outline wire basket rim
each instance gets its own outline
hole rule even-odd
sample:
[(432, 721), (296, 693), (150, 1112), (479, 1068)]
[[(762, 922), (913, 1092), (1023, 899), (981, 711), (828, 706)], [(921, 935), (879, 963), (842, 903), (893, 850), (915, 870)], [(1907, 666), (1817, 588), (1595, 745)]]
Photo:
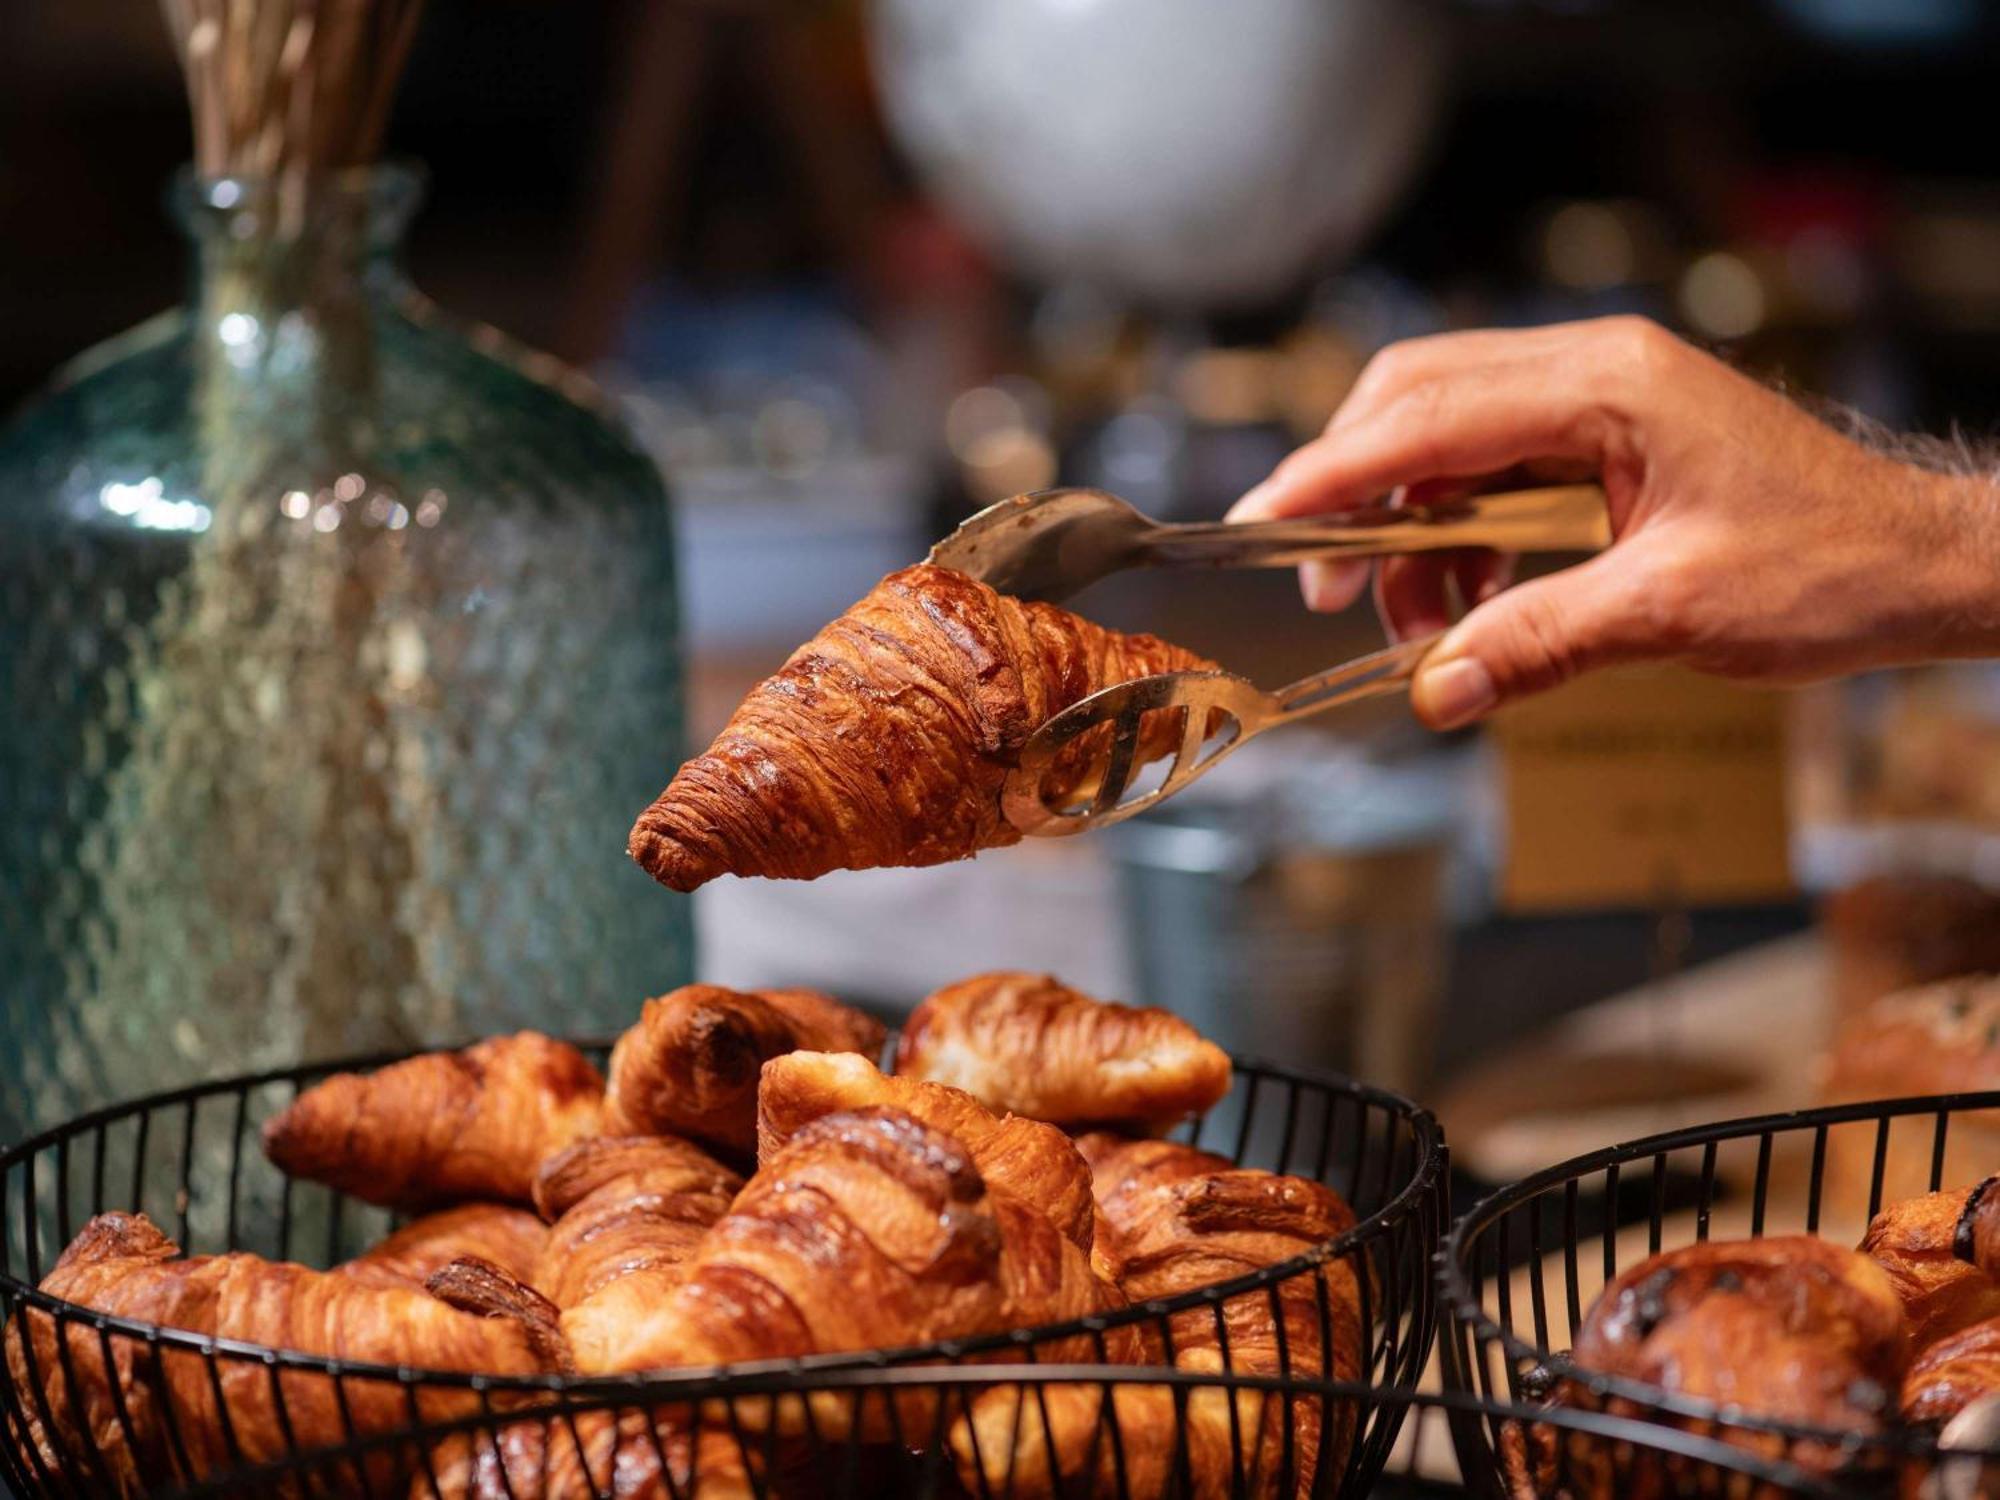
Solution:
[[(1799, 1492), (1826, 1491), (1825, 1480), (1782, 1458), (1767, 1457), (1703, 1434), (1679, 1429), (1660, 1429), (1643, 1418), (1579, 1409), (1549, 1411), (1457, 1390), (1373, 1385), (1359, 1381), (1102, 1364), (1061, 1366), (1029, 1364), (907, 1368), (887, 1382), (859, 1368), (825, 1372), (826, 1380), (804, 1391), (781, 1387), (737, 1393), (736, 1399), (775, 1399), (833, 1392), (853, 1392), (859, 1400), (874, 1392), (903, 1388), (976, 1391), (996, 1387), (1089, 1384), (1107, 1388), (1158, 1386), (1191, 1390), (1252, 1391), (1299, 1401), (1350, 1402), (1375, 1408), (1393, 1408), (1406, 1417), (1413, 1410), (1547, 1424), (1609, 1440), (1671, 1447), (1677, 1455)], [(244, 1484), (297, 1477), (301, 1462), (333, 1466), (375, 1452), (393, 1452), (409, 1443), (408, 1433), (381, 1433), (332, 1449), (246, 1467), (172, 1492), (181, 1500), (236, 1494)], [(554, 1403), (506, 1411), (502, 1424), (574, 1422), (579, 1417), (635, 1410), (635, 1402), (561, 1393)], [(425, 1424), (426, 1441), (495, 1432), (496, 1413), (477, 1412)]]
[[(849, 1370), (881, 1375), (899, 1368), (949, 1369), (917, 1362), (970, 1356), (1100, 1333), (1240, 1298), (1360, 1251), (1421, 1212), (1426, 1199), (1436, 1198), (1448, 1155), (1442, 1129), (1431, 1111), (1404, 1096), (1327, 1069), (1230, 1053), (1232, 1068), (1248, 1078), (1253, 1092), (1262, 1077), (1324, 1090), (1330, 1101), (1343, 1097), (1381, 1109), (1409, 1130), (1415, 1155), (1394, 1195), (1343, 1231), (1295, 1255), (1236, 1277), (1106, 1313), (894, 1348), (841, 1351), (713, 1366), (670, 1367), (605, 1375), (504, 1375), (332, 1358), (292, 1349), (224, 1338), (103, 1313), (45, 1292), (10, 1269), (0, 1269), (0, 1298), (91, 1329), (102, 1339), (116, 1335), (164, 1348), (341, 1378), (497, 1392), (616, 1391), (628, 1400), (675, 1401), (740, 1395), (743, 1382), (790, 1379), (794, 1393), (810, 1378)], [(338, 1072), (372, 1070), (424, 1053), (453, 1050), (460, 1045), (390, 1049), (209, 1079), (101, 1106), (0, 1149), (0, 1208), (8, 1172), (25, 1164), (32, 1185), (34, 1160), (46, 1151), (66, 1152), (71, 1139), (127, 1118), (276, 1084), (303, 1084)], [(581, 1050), (608, 1051), (615, 1037), (561, 1038)], [(1385, 1141), (1392, 1167), (1403, 1148)], [(1050, 1374), (1070, 1367), (1048, 1362), (1036, 1367)], [(22, 1213), (33, 1215), (32, 1196), (23, 1195)], [(885, 1051), (897, 1041), (892, 1027)]]
[[(1576, 1155), (1489, 1191), (1453, 1220), (1436, 1253), (1437, 1279), (1447, 1318), (1466, 1326), (1477, 1340), (1497, 1342), (1511, 1361), (1527, 1360), (1589, 1389), (1596, 1396), (1630, 1400), (1667, 1415), (1703, 1420), (1851, 1451), (1878, 1451), (1905, 1457), (1936, 1457), (1941, 1451), (1931, 1434), (1900, 1427), (1870, 1436), (1778, 1418), (1733, 1405), (1687, 1396), (1658, 1385), (1576, 1366), (1565, 1353), (1542, 1348), (1497, 1321), (1471, 1286), (1465, 1263), (1472, 1238), (1560, 1185), (1572, 1184), (1605, 1168), (1729, 1140), (1803, 1130), (1822, 1131), (1833, 1126), (2000, 1108), (2000, 1089), (1845, 1102), (1681, 1126)], [(1444, 1361), (1448, 1378), (1470, 1380), (1449, 1356)], [(1951, 1451), (2000, 1457), (2000, 1443), (1988, 1448)], [(1652, 1423), (1651, 1433), (1679, 1431)], [(1534, 1420), (1547, 1420), (1547, 1410), (1537, 1409)], [(1447, 1338), (1446, 1346), (1456, 1351), (1458, 1339)]]

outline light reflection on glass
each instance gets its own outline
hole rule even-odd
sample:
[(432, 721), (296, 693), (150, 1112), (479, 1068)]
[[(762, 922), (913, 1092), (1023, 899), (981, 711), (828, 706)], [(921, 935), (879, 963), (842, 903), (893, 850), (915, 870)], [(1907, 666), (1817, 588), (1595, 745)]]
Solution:
[(207, 530), (212, 518), (211, 508), (193, 500), (165, 496), (163, 482), (155, 475), (133, 483), (114, 481), (106, 483), (99, 491), (99, 503), (106, 512), (129, 520), (138, 529), (198, 532)]

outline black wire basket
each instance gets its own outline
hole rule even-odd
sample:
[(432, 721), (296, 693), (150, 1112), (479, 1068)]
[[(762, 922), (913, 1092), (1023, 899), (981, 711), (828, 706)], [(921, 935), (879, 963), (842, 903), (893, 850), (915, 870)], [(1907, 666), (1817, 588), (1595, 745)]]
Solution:
[[(22, 1498), (130, 1495), (503, 1496), (510, 1500), (741, 1496), (1300, 1495), (1362, 1497), (1380, 1473), (1410, 1402), (1375, 1399), (1381, 1389), (1415, 1386), (1436, 1332), (1432, 1259), (1445, 1215), (1445, 1146), (1432, 1116), (1403, 1098), (1336, 1077), (1240, 1059), (1230, 1097), (1177, 1135), (1242, 1163), (1307, 1175), (1334, 1186), (1357, 1212), (1355, 1227), (1295, 1258), (1208, 1288), (1080, 1322), (923, 1346), (647, 1376), (509, 1378), (342, 1362), (110, 1317), (35, 1289), (58, 1252), (95, 1212), (145, 1211), (189, 1254), (238, 1250), (325, 1267), (353, 1256), (397, 1224), (388, 1213), (277, 1172), (257, 1146), (260, 1125), (327, 1073), (394, 1062), (385, 1055), (217, 1081), (97, 1111), (0, 1153), (0, 1288), (9, 1370), (0, 1384), (0, 1475)], [(1229, 1352), (1233, 1313), (1261, 1304), (1282, 1325), (1285, 1308), (1317, 1310), (1319, 1353), (1265, 1369), (1238, 1369)], [(1113, 1366), (1104, 1335), (1126, 1323), (1148, 1324), (1169, 1351), (1191, 1317), (1212, 1321), (1215, 1368)], [(1065, 1391), (1085, 1392), (1087, 1447), (1081, 1468), (1038, 1477), (1032, 1459), (1056, 1446), (1051, 1414)], [(1358, 1297), (1358, 1379), (1341, 1379), (1331, 1360), (1336, 1285)], [(1006, 1455), (991, 1453), (995, 1410), (1003, 1413)], [(145, 1393), (145, 1410), (130, 1410), (126, 1388)]]
[[(2000, 1164), (2000, 1091), (1840, 1105), (1674, 1130), (1579, 1156), (1492, 1193), (1454, 1223), (1438, 1261), (1445, 1320), (1439, 1358), (1447, 1387), (1461, 1398), (1447, 1414), (1465, 1486), (1475, 1495), (1521, 1500), (1605, 1496), (1806, 1494), (1848, 1497), (1912, 1494), (1941, 1459), (1934, 1434), (1893, 1425), (1873, 1434), (1815, 1428), (1579, 1368), (1565, 1354), (1598, 1289), (1642, 1257), (1704, 1240), (1807, 1233), (1852, 1246), (1884, 1204), (1980, 1180)], [(1590, 1407), (1628, 1420), (1624, 1430), (1599, 1432), (1581, 1418)], [(1954, 1473), (1974, 1472), (1997, 1456), (1980, 1451), (1948, 1459)], [(1542, 1403), (1560, 1385), (1587, 1393), (1572, 1410)]]

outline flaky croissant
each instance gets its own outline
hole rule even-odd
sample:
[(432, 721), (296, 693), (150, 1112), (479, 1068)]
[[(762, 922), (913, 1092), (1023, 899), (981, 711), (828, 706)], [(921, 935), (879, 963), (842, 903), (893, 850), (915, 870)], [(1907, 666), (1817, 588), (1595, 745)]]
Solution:
[[(632, 830), (629, 852), (657, 880), (685, 892), (723, 874), (809, 879), (839, 868), (935, 865), (1019, 840), (999, 809), (1000, 788), (1028, 737), (1049, 717), (1101, 688), (1159, 672), (1214, 669), (1206, 660), (1154, 637), (1113, 632), (1052, 605), (1015, 601), (958, 572), (922, 563), (894, 573), (798, 651), (744, 701), (708, 751), (685, 764)], [(1170, 750), (1173, 740), (1149, 727), (1137, 751), (1141, 762)]]
[(268, 1159), (287, 1173), (326, 1184), (368, 1202), (404, 1209), (470, 1198), (528, 1203), (537, 1167), (549, 1156), (600, 1128), (604, 1080), (575, 1047), (532, 1031), (484, 1040), (460, 1051), (422, 1054), (367, 1074), (339, 1073), (310, 1088), (263, 1127), (263, 1144)]
[[(163, 1346), (157, 1364), (144, 1342), (113, 1335), (107, 1343), (87, 1324), (71, 1323), (61, 1334), (50, 1315), (29, 1309), (6, 1330), (7, 1369), (43, 1461), (90, 1493), (145, 1494), (170, 1482), (191, 1483), (231, 1466), (273, 1461), (294, 1452), (395, 1432), (414, 1421), (447, 1421), (479, 1410), (477, 1392), (348, 1375), (340, 1381), (306, 1370), (274, 1371), (261, 1360), (218, 1358), (213, 1367), (198, 1353)], [(110, 1315), (227, 1339), (353, 1361), (515, 1375), (546, 1373), (566, 1363), (553, 1323), (470, 1315), (419, 1291), (365, 1285), (345, 1276), (241, 1254), (188, 1257), (141, 1214), (105, 1214), (90, 1221), (41, 1284), (44, 1292)], [(385, 1449), (362, 1466), (378, 1490), (408, 1458)]]
[(743, 1183), (739, 1177), (688, 1141), (663, 1138), (594, 1138), (551, 1160), (536, 1192), (545, 1212), (558, 1211), (532, 1282), (562, 1310), (566, 1337), (594, 1348), (608, 1348), (666, 1292), (709, 1228), (724, 1215)]
[[(1117, 1291), (1094, 1275), (1086, 1255), (1034, 1205), (986, 1185), (964, 1145), (904, 1112), (873, 1108), (828, 1115), (808, 1123), (766, 1161), (657, 1303), (602, 1339), (572, 1335), (576, 1363), (587, 1372), (712, 1364), (920, 1344), (1090, 1316), (1123, 1305)], [(776, 1411), (737, 1408), (733, 1420), (793, 1430), (805, 1419), (823, 1436), (850, 1431), (871, 1441), (917, 1441), (932, 1427), (937, 1395), (913, 1389), (854, 1404), (841, 1392), (778, 1402)], [(1087, 1335), (1040, 1350), (1044, 1358), (1086, 1359), (1094, 1345)]]
[(1911, 1350), (1922, 1351), (1937, 1340), (1990, 1318), (2000, 1317), (2000, 1285), (1993, 1273), (2000, 1270), (2000, 1191), (1994, 1191), (2000, 1176), (1969, 1188), (1932, 1193), (1889, 1205), (1870, 1224), (1858, 1249), (1883, 1268), (1901, 1299)]
[(537, 1264), (549, 1235), (548, 1227), (533, 1212), (506, 1204), (467, 1203), (425, 1215), (395, 1231), (358, 1256), (334, 1268), (340, 1274), (365, 1285), (421, 1289), (428, 1278), (450, 1262), (470, 1255), (486, 1259), (528, 1285), (536, 1285)]
[(960, 1087), (990, 1107), (1069, 1127), (1122, 1123), (1153, 1132), (1214, 1106), (1227, 1092), (1232, 1074), (1227, 1054), (1168, 1011), (1114, 1004), (1093, 999), (1046, 975), (1006, 971), (978, 975), (938, 990), (917, 1007), (902, 1029), (896, 1074)]
[[(1174, 1142), (1126, 1139), (1100, 1131), (1080, 1138), (1106, 1218), (1117, 1233), (1125, 1265), (1122, 1291), (1135, 1302), (1168, 1297), (1225, 1281), (1292, 1257), (1353, 1227), (1354, 1215), (1335, 1192), (1317, 1181), (1237, 1167), (1226, 1159)], [(1175, 1393), (1164, 1386), (1119, 1387), (1113, 1405), (1119, 1442), (1108, 1442), (1096, 1406), (1078, 1403), (1069, 1427), (1023, 1419), (1003, 1391), (985, 1396), (952, 1435), (955, 1454), (968, 1487), (997, 1486), (1011, 1469), (1014, 1494), (1162, 1495), (1173, 1490), (1182, 1460)], [(1170, 1319), (1174, 1366), (1185, 1371), (1356, 1380), (1362, 1368), (1366, 1335), (1355, 1268), (1338, 1258), (1260, 1291), (1228, 1299), (1222, 1306), (1177, 1313)], [(1194, 1497), (1310, 1494), (1323, 1466), (1337, 1477), (1346, 1463), (1357, 1417), (1352, 1402), (1292, 1400), (1259, 1392), (1196, 1388), (1186, 1393), (1185, 1462)], [(1044, 1477), (1040, 1489), (1023, 1483), (1033, 1473)]]
[(872, 1059), (882, 1050), (886, 1029), (872, 1017), (817, 991), (796, 988), (743, 993), (711, 985), (690, 985), (646, 1002), (640, 1018), (619, 1040), (610, 1059), (604, 1130), (613, 1135), (686, 1135), (745, 1156), (755, 1148), (758, 1073), (766, 1059), (796, 1050), (863, 1053)]
[(869, 1060), (854, 1054), (793, 1052), (765, 1063), (758, 1100), (758, 1155), (764, 1164), (809, 1122), (835, 1112), (879, 1106), (902, 1111), (943, 1132), (967, 1150), (985, 1184), (1038, 1206), (1074, 1243), (1087, 1250), (1092, 1246), (1095, 1214), (1088, 1166), (1063, 1132), (1043, 1122), (994, 1113), (964, 1091), (946, 1085), (882, 1074)]
[(409, 1500), (650, 1500), (760, 1500), (774, 1492), (752, 1481), (761, 1455), (754, 1442), (746, 1444), (721, 1431), (687, 1427), (634, 1410), (612, 1412), (595, 1410), (546, 1418), (520, 1418), (501, 1427), (496, 1435), (478, 1434), (455, 1437), (440, 1445), (410, 1490)]

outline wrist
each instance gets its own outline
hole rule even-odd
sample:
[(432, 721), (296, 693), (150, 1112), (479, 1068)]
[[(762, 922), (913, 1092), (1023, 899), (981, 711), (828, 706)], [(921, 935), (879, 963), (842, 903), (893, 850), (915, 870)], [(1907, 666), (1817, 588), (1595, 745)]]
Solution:
[(1912, 583), (1922, 590), (1922, 607), (1931, 618), (1936, 635), (1932, 653), (1949, 657), (2000, 657), (2000, 478), (1991, 473), (1939, 474), (1925, 472), (1926, 490), (1919, 500), (1921, 534), (1931, 539), (1929, 564)]

